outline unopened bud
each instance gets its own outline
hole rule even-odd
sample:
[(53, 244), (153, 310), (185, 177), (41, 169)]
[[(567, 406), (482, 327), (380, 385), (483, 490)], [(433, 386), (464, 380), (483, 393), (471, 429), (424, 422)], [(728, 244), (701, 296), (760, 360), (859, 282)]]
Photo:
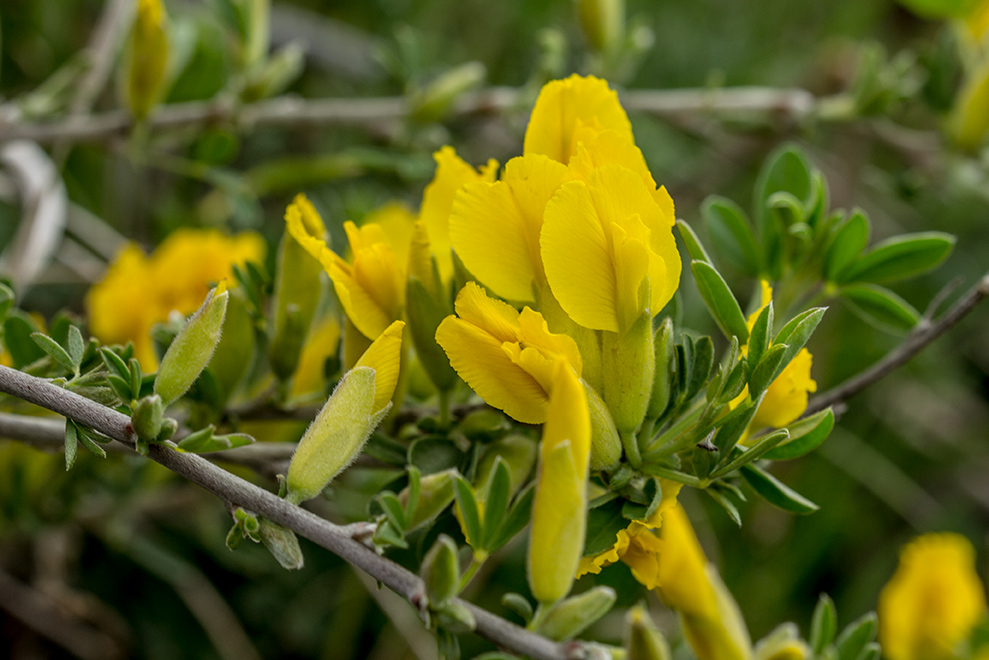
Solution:
[(166, 15), (161, 0), (138, 0), (137, 15), (133, 25), (128, 45), (126, 76), (126, 95), (128, 104), (132, 114), (138, 120), (144, 119), (162, 95), (169, 52)]
[[(450, 469), (421, 477), (419, 498), (407, 530), (411, 531), (432, 520), (450, 505), (455, 498), (453, 480), (457, 473), (457, 469)], [(403, 507), (407, 505), (410, 493), (408, 486), (399, 493), (398, 498)]]
[(578, 10), (581, 26), (590, 46), (598, 52), (611, 50), (617, 46), (623, 38), (625, 19), (625, 0), (578, 0)]
[(617, 596), (615, 590), (606, 586), (597, 586), (583, 593), (568, 599), (554, 606), (539, 627), (539, 632), (549, 638), (558, 641), (570, 640), (607, 613), (615, 603)]
[(460, 580), (459, 563), (456, 544), (450, 537), (444, 534), (439, 537), (427, 553), (422, 563), (422, 577), (431, 609), (440, 610), (458, 593)]
[(670, 368), (673, 363), (673, 352), (675, 348), (672, 321), (668, 316), (657, 329), (653, 337), (654, 351), (654, 376), (652, 390), (646, 415), (650, 419), (656, 419), (664, 413), (670, 402), (671, 385), (671, 377)]
[(161, 397), (154, 393), (138, 401), (133, 410), (131, 418), (131, 425), (138, 438), (150, 442), (156, 441), (162, 429), (163, 421), (163, 406)]
[(591, 443), (590, 466), (591, 471), (608, 470), (615, 467), (620, 461), (622, 454), (622, 442), (610, 412), (607, 406), (600, 396), (587, 382), (581, 379), (587, 398), (591, 427)]
[(947, 132), (955, 143), (966, 150), (973, 151), (979, 147), (989, 131), (989, 60), (986, 61), (972, 72), (964, 83), (955, 104), (954, 109), (947, 123)]
[(785, 623), (778, 626), (757, 644), (753, 653), (754, 660), (804, 660), (812, 655), (810, 648), (799, 636), (799, 631), (793, 623)]
[(353, 461), (360, 452), (364, 444), (390, 406), (375, 414), (373, 408), (375, 397), (375, 371), (368, 367), (356, 367), (345, 375), (302, 438), (290, 464), (286, 481), (287, 488), (286, 499), (296, 505), (318, 495), (338, 473)]
[(261, 541), (281, 566), (287, 570), (297, 570), (302, 568), (304, 564), (304, 558), (295, 533), (291, 530), (279, 524), (264, 518), (258, 518), (259, 526), (258, 531)]
[(651, 618), (647, 610), (641, 605), (637, 605), (629, 610), (625, 618), (627, 629), (627, 660), (670, 660), (671, 654), (668, 642)]
[(161, 398), (166, 407), (185, 393), (192, 385), (208, 363), (220, 339), (229, 294), (226, 290), (225, 281), (221, 281), (217, 287), (210, 291), (202, 305), (187, 322), (171, 344), (163, 359), (154, 383), (154, 390)]
[(476, 619), (471, 611), (464, 604), (454, 601), (450, 601), (436, 613), (439, 625), (444, 629), (454, 634), (465, 634), (473, 631), (476, 627)]
[(645, 416), (650, 400), (655, 368), (651, 315), (644, 311), (624, 334), (603, 332), (602, 347), (604, 374), (604, 397), (618, 431), (623, 434), (635, 433)]

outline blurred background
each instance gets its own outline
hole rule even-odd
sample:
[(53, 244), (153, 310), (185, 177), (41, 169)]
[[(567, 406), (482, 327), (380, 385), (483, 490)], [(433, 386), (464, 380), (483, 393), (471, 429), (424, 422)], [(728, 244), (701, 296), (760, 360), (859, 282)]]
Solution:
[[(42, 161), (64, 181), (65, 225), (49, 263), (32, 275), (21, 304), (47, 318), (64, 309), (81, 316), (86, 291), (127, 239), (149, 250), (180, 226), (259, 231), (273, 247), (282, 233), (284, 208), (296, 193), (306, 191), (342, 245), (342, 226), (395, 199), (415, 210), (434, 171), (433, 151), (449, 143), (470, 163), (519, 155), (527, 113), (543, 81), (575, 72), (598, 72), (621, 90), (692, 90), (694, 105), (683, 111), (651, 110), (646, 95), (629, 107), (635, 135), (656, 181), (668, 187), (680, 216), (703, 231), (699, 204), (712, 193), (750, 207), (757, 170), (770, 151), (787, 141), (800, 145), (829, 181), (832, 208), (865, 208), (873, 222), (873, 241), (904, 232), (938, 229), (958, 235), (957, 247), (942, 269), (892, 288), (920, 310), (948, 286), (948, 301), (973, 284), (989, 268), (989, 151), (956, 146), (942, 131), (965, 77), (957, 23), (918, 16), (905, 6), (884, 0), (797, 3), (786, 0), (628, 0), (619, 45), (597, 51), (572, 0), (448, 0), (272, 1), (270, 8), (271, 57), (266, 68), (250, 69), (244, 43), (246, 2), (231, 0), (166, 0), (171, 40), (166, 105), (211, 100), (219, 118), (139, 135), (117, 130), (81, 140), (41, 137)], [(0, 645), (13, 657), (434, 658), (434, 643), (405, 602), (304, 540), (305, 569), (286, 573), (258, 546), (229, 551), (223, 542), (230, 520), (220, 501), (143, 459), (119, 456), (103, 462), (85, 452), (67, 475), (60, 455), (0, 441)], [(741, 607), (755, 640), (791, 619), (805, 630), (819, 593), (828, 592), (837, 604), (840, 627), (873, 608), (903, 543), (920, 532), (953, 530), (972, 539), (983, 576), (989, 559), (989, 306), (984, 305), (907, 365), (850, 401), (832, 435), (819, 450), (776, 471), (783, 481), (822, 506), (814, 515), (794, 517), (756, 499), (742, 507), (740, 529), (708, 497), (684, 493), (702, 541)], [(72, 82), (85, 73), (80, 53), (97, 51), (113, 12), (133, 11), (128, 2), (3, 0), (0, 14), (0, 136), (13, 123), (69, 116), (93, 117), (125, 107), (116, 63), (91, 98), (78, 99)], [(810, 343), (819, 390), (826, 390), (878, 359), (901, 340), (835, 305)], [(367, 99), (381, 121), (239, 123), (225, 120), (241, 102), (275, 96), (285, 99)], [(524, 591), (524, 543), (511, 544), (466, 594), (481, 605), (512, 618), (498, 600), (504, 590)], [(805, 114), (783, 101), (748, 109), (703, 103), (706, 94), (737, 86), (805, 90), (822, 101), (820, 112)], [(348, 473), (337, 502), (323, 504), (338, 521), (360, 518), (384, 476), (359, 467)], [(0, 158), (0, 246), (10, 247), (29, 216), (18, 192), (16, 168)], [(685, 325), (714, 331), (688, 274), (683, 282)], [(615, 642), (622, 632), (617, 614), (597, 624), (591, 636)], [(744, 303), (756, 284), (729, 270), (725, 276)], [(475, 93), (490, 87), (517, 90), (508, 102)], [(624, 565), (615, 565), (600, 579), (630, 584)], [(478, 639), (463, 638), (465, 658), (490, 648)], [(403, 96), (415, 110), (408, 117), (388, 112)], [(272, 482), (243, 469), (240, 474), (273, 488)]]

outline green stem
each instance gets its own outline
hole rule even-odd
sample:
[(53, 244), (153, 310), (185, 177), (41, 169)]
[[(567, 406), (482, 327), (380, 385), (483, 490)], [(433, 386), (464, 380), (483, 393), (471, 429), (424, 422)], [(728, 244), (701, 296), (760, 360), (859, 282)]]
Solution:
[(439, 412), (438, 410), (440, 428), (446, 429), (450, 426), (451, 420), (450, 391), (449, 390), (439, 391)]
[(642, 458), (636, 433), (633, 431), (620, 431), (620, 435), (628, 462), (635, 468), (639, 468), (642, 463)]
[(643, 468), (643, 471), (650, 475), (664, 478), (697, 488), (706, 488), (709, 484), (711, 480), (702, 480), (692, 475), (659, 466), (648, 465)]
[(537, 631), (549, 614), (553, 609), (554, 603), (550, 603), (548, 604), (540, 602), (538, 605), (533, 617), (527, 625), (527, 629), (531, 631)]
[(471, 563), (462, 576), (458, 590), (458, 593), (462, 592), (476, 574), (484, 562), (484, 559), (480, 559), (475, 555), (472, 559)]
[(646, 450), (647, 457), (651, 459), (662, 458), (677, 453), (685, 447), (691, 437), (689, 432), (701, 416), (705, 408), (705, 402), (703, 401), (698, 404), (669, 429), (654, 440)]

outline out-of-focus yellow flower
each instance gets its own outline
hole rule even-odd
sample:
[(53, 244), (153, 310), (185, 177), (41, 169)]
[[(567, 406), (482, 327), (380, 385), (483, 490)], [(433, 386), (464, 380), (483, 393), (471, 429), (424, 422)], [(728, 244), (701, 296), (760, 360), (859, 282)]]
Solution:
[[(811, 376), (812, 354), (804, 347), (799, 352), (767, 389), (760, 405), (748, 428), (749, 432), (767, 427), (782, 428), (799, 418), (807, 408), (809, 393), (817, 391), (817, 384)], [(763, 279), (761, 286), (762, 305), (749, 316), (747, 324), (750, 331), (763, 310), (772, 299), (772, 289), (768, 282)], [(747, 385), (743, 392), (730, 403), (733, 409), (743, 402), (748, 394)], [(743, 354), (747, 354), (747, 345), (742, 347)]]
[(442, 321), (437, 330), (436, 339), (447, 354), (454, 369), (489, 405), (503, 410), (514, 419), (526, 423), (541, 423), (546, 421), (551, 392), (556, 379), (556, 358), (563, 358), (579, 378), (582, 366), (581, 357), (576, 345), (569, 336), (550, 333), (542, 315), (527, 307), (520, 313), (505, 303), (488, 297), (480, 286), (469, 281), (458, 295), (455, 304), (456, 316), (451, 315)]
[(161, 96), (165, 77), (169, 48), (165, 12), (161, 0), (137, 0), (137, 13), (128, 44), (126, 79), (126, 92), (128, 104), (135, 119), (143, 119)]
[(324, 389), (326, 382), (324, 370), (327, 359), (337, 355), (340, 346), (341, 332), (340, 325), (334, 317), (329, 317), (316, 323), (300, 354), (299, 363), (292, 380), (291, 397), (301, 397)]
[(980, 146), (989, 131), (989, 54), (987, 54), (979, 66), (970, 72), (964, 82), (946, 126), (947, 131), (956, 144), (965, 149), (974, 150)]
[(209, 285), (232, 277), (232, 266), (247, 261), (262, 261), (267, 247), (260, 235), (251, 232), (229, 237), (216, 230), (180, 229), (169, 236), (149, 259), (134, 243), (124, 247), (110, 265), (103, 279), (95, 284), (87, 294), (86, 303), (92, 333), (106, 343), (133, 343), (136, 357), (146, 371), (155, 371), (157, 360), (149, 334), (152, 324), (165, 321), (173, 310), (185, 315), (195, 312), (209, 291)]
[(644, 521), (634, 521), (625, 529), (618, 532), (615, 544), (610, 548), (596, 555), (581, 558), (576, 577), (589, 573), (598, 574), (603, 567), (619, 561), (625, 562), (630, 568), (634, 577), (648, 589), (654, 589), (659, 586), (660, 560), (662, 545), (660, 540), (653, 532), (662, 525), (664, 514), (677, 505), (677, 496), (682, 486), (680, 483), (661, 479), (662, 501), (652, 515)]
[(419, 218), (426, 226), (431, 247), (436, 258), (442, 282), (450, 282), (453, 275), (452, 246), (449, 227), (450, 217), (456, 193), (465, 184), (484, 181), (493, 182), (497, 174), (498, 163), (493, 159), (477, 170), (460, 158), (452, 147), (445, 146), (433, 154), (437, 167), (433, 180), (425, 188)]
[(535, 300), (534, 288), (544, 281), (542, 260), (540, 256), (540, 235), (547, 203), (563, 182), (569, 178), (567, 167), (543, 155), (528, 155), (510, 160), (500, 181), (494, 182), (480, 181), (464, 185), (454, 199), (449, 231), (451, 243), (468, 270), (500, 297), (514, 301), (531, 302)]
[(587, 483), (591, 436), (590, 420), (584, 390), (570, 364), (561, 356), (554, 359), (553, 386), (547, 412), (540, 453), (538, 479), (533, 505), (528, 564), (528, 576), (532, 593), (540, 603), (553, 603), (564, 597), (570, 590), (583, 548), (586, 525)]
[(609, 88), (606, 81), (591, 76), (583, 77), (575, 74), (563, 80), (552, 81), (543, 87), (533, 109), (524, 140), (523, 154), (541, 154), (567, 165), (581, 141), (588, 141), (605, 130), (613, 130), (630, 143), (634, 142), (630, 122), (614, 91)]
[(989, 48), (985, 41), (989, 36), (989, 0), (984, 0), (976, 6), (960, 21), (965, 34), (970, 37), (976, 46), (981, 44)]
[(750, 638), (738, 607), (722, 582), (716, 570), (707, 560), (682, 507), (677, 506), (665, 512), (660, 533), (661, 539), (658, 593), (664, 602), (680, 614), (686, 637), (699, 660), (747, 660), (752, 654)]
[(946, 533), (922, 535), (902, 548), (897, 571), (881, 592), (878, 605), (879, 637), (884, 653), (891, 660), (938, 660), (959, 657), (959, 647), (969, 635), (973, 627), (987, 613), (984, 587), (975, 569), (975, 550), (967, 539), (959, 535)]
[(672, 221), (658, 204), (639, 174), (621, 165), (610, 164), (592, 171), (586, 181), (566, 182), (547, 204), (540, 241), (542, 258), (549, 284), (560, 305), (575, 322), (587, 328), (619, 332), (627, 330), (646, 308), (654, 315), (670, 300), (679, 283), (680, 261), (671, 229)]

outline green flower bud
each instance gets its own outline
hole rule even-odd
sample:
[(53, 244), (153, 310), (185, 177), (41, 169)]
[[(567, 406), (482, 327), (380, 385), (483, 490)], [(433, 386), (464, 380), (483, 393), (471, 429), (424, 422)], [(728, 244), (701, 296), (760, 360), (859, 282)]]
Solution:
[(422, 577), (430, 606), (434, 610), (441, 610), (459, 591), (460, 576), (459, 563), (456, 544), (449, 536), (441, 534), (427, 553), (422, 563)]
[(153, 394), (138, 401), (133, 410), (131, 418), (131, 425), (135, 433), (140, 439), (150, 442), (156, 441), (162, 429), (164, 408), (161, 397), (157, 394)]
[(670, 368), (673, 363), (673, 352), (675, 348), (672, 321), (668, 316), (656, 331), (654, 335), (654, 355), (655, 363), (653, 385), (646, 416), (650, 419), (657, 419), (665, 411), (669, 404), (671, 388), (670, 386), (671, 380)]
[(647, 610), (641, 605), (637, 605), (628, 611), (625, 618), (627, 629), (627, 660), (671, 660), (671, 653), (668, 642), (652, 620)]
[(606, 586), (597, 586), (581, 594), (565, 600), (553, 607), (539, 627), (539, 632), (553, 640), (562, 641), (571, 639), (606, 614), (615, 603), (617, 596), (615, 590)]
[(441, 74), (414, 96), (411, 102), (413, 108), (412, 115), (417, 121), (424, 122), (436, 121), (444, 116), (461, 95), (474, 89), (483, 83), (487, 73), (486, 68), (481, 62), (471, 61), (450, 69)]
[(319, 494), (335, 476), (354, 460), (371, 434), (391, 405), (386, 406), (376, 414), (373, 409), (375, 398), (375, 370), (368, 367), (356, 367), (345, 375), (304, 435), (291, 461), (286, 479), (287, 491), (285, 498), (295, 504), (311, 499)]
[[(450, 469), (421, 477), (419, 498), (408, 527), (409, 532), (432, 520), (450, 505), (455, 498), (453, 480), (457, 473), (457, 469)], [(398, 498), (403, 507), (407, 505), (409, 497), (409, 490), (408, 486), (399, 493)]]
[(261, 541), (281, 566), (287, 570), (297, 570), (302, 568), (304, 564), (304, 558), (295, 533), (279, 524), (264, 518), (258, 518), (259, 526), (258, 531)]
[(464, 604), (454, 601), (450, 601), (436, 613), (439, 625), (444, 629), (454, 634), (465, 634), (473, 631), (476, 627), (476, 619), (471, 611)]
[[(269, 360), (276, 377), (283, 381), (288, 379), (296, 370), (304, 341), (317, 308), (321, 293), (321, 274), (323, 269), (319, 261), (309, 254), (287, 230), (280, 240), (274, 287), (274, 317), (268, 351)], [(312, 223), (312, 232), (321, 233), (322, 227), (317, 225), (306, 211), (290, 206), (286, 214), (296, 212), (303, 220)], [(301, 203), (297, 200), (293, 205), (298, 207)]]
[(225, 282), (221, 282), (216, 288), (210, 291), (202, 305), (187, 322), (171, 344), (162, 361), (154, 383), (154, 390), (161, 398), (165, 406), (169, 405), (185, 393), (196, 380), (209, 361), (220, 339), (229, 294), (226, 290)]
[(578, 0), (578, 10), (581, 27), (592, 49), (599, 52), (611, 50), (617, 47), (623, 39), (625, 23), (625, 5), (624, 0)]
[(607, 406), (600, 396), (587, 382), (582, 380), (587, 397), (591, 426), (591, 442), (590, 469), (594, 471), (607, 470), (615, 467), (620, 461), (622, 454), (622, 442)]
[[(510, 482), (510, 492), (513, 496), (522, 486), (534, 467), (536, 462), (538, 446), (531, 438), (523, 435), (513, 434), (491, 443), (487, 447), (477, 467), (475, 482), (482, 487), (486, 487), (496, 466), (496, 460), (500, 457), (504, 460), (509, 470)], [(486, 495), (481, 498), (486, 499)]]
[(169, 51), (167, 28), (167, 19), (161, 0), (138, 0), (137, 15), (133, 25), (127, 49), (125, 80), (127, 101), (132, 114), (138, 120), (144, 119), (160, 98), (163, 91)]
[(602, 332), (602, 349), (604, 372), (604, 397), (618, 431), (622, 434), (632, 434), (637, 430), (645, 415), (650, 399), (655, 369), (655, 357), (652, 332), (652, 320), (648, 312), (644, 312), (624, 334), (609, 332)]

